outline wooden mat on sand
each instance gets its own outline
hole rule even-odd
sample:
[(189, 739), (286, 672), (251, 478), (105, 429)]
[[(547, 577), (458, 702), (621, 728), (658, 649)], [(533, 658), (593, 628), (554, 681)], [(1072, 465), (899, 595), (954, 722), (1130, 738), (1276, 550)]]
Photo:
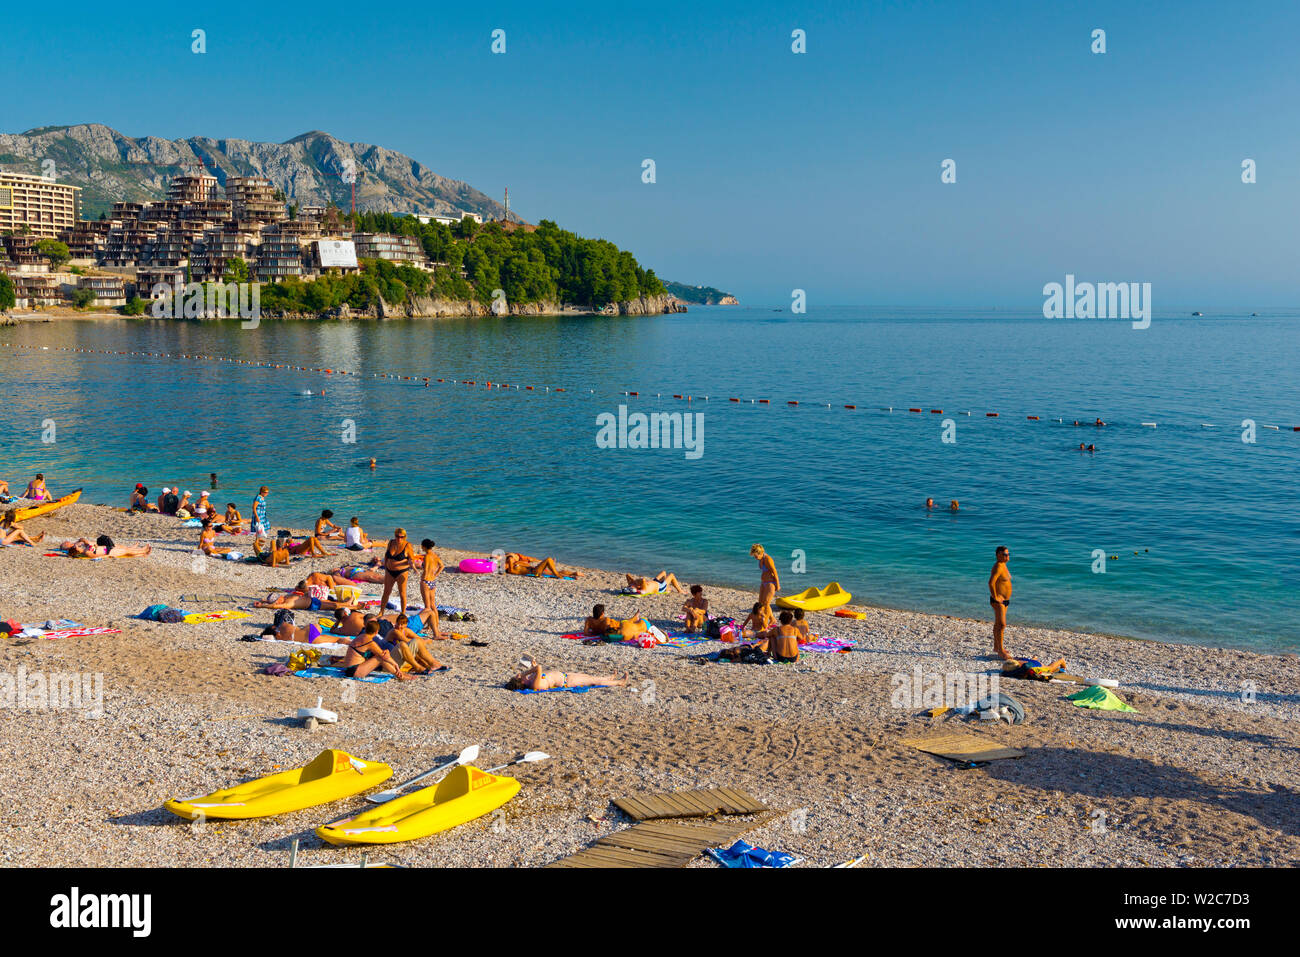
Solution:
[(905, 739), (900, 743), (922, 751), (959, 762), (982, 762), (1023, 757), (1026, 752), (1008, 747), (974, 734), (966, 733), (951, 733), (922, 738)]
[(638, 821), (693, 817), (709, 817), (719, 814), (732, 815), (755, 814), (767, 811), (768, 807), (744, 791), (728, 788), (711, 788), (652, 794), (643, 794), (615, 799), (613, 803), (627, 815)]
[(709, 848), (729, 845), (742, 835), (766, 822), (772, 815), (765, 815), (760, 819), (744, 822), (683, 823), (676, 821), (647, 821), (599, 839), (594, 845), (571, 856), (553, 862), (549, 867), (574, 868), (681, 868)]

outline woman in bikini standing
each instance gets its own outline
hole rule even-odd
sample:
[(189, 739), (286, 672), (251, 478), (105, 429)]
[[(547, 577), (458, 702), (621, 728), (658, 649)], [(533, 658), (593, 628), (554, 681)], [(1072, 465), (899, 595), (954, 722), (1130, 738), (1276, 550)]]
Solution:
[(425, 610), (422, 616), (426, 623), (431, 628), (433, 639), (444, 640), (445, 636), (441, 634), (436, 603), (436, 580), (445, 567), (441, 559), (433, 550), (435, 543), (432, 539), (425, 539), (420, 543), (424, 553), (420, 586), (421, 597)]
[(750, 549), (749, 554), (758, 560), (761, 573), (760, 593), (758, 597), (759, 601), (767, 610), (767, 617), (771, 618), (771, 603), (779, 589), (779, 579), (773, 559), (766, 552), (761, 544), (753, 544)]
[(379, 606), (381, 610), (387, 607), (387, 603), (394, 586), (397, 586), (401, 614), (406, 614), (406, 579), (414, 564), (414, 550), (407, 540), (405, 528), (397, 528), (391, 541), (387, 543), (383, 560), (385, 575), (383, 591)]

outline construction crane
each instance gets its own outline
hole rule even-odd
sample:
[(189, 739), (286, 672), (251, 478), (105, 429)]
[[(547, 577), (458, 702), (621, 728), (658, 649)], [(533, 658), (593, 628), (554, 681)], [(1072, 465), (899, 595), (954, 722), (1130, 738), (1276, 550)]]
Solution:
[[(366, 172), (361, 168), (355, 168), (350, 184), (351, 188), (351, 214), (355, 218), (356, 208), (355, 204), (356, 192), (356, 182)], [(329, 173), (327, 172), (322, 175), (338, 178), (343, 182), (347, 182), (346, 177), (348, 173)]]

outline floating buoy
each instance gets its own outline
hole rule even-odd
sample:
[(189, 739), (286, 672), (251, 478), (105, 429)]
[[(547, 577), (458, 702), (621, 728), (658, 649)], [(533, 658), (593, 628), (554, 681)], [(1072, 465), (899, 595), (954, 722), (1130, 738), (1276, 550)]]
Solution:
[(1027, 420), (1037, 421), (1039, 420), (1039, 416), (1033, 415), (1027, 416)]
[(922, 408), (909, 408), (908, 412), (918, 413), (922, 412)]
[(768, 399), (760, 399), (758, 400), (759, 404), (770, 404), (770, 400)]
[(788, 402), (787, 400), (787, 405), (796, 406), (799, 404), (798, 401), (793, 400), (789, 400)]
[(1141, 426), (1145, 427), (1156, 428), (1158, 423), (1154, 422), (1142, 422)]
[(845, 409), (849, 409), (851, 410), (856, 409), (856, 405), (845, 405), (844, 407)]

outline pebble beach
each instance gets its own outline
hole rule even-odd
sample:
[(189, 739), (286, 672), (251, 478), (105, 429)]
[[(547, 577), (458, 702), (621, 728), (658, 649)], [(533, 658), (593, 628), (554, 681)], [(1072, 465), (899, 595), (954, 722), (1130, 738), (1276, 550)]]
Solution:
[[(990, 651), (990, 622), (867, 607), (862, 621), (810, 613), (813, 631), (855, 642), (848, 654), (806, 654), (794, 665), (756, 666), (713, 662), (721, 642), (649, 649), (565, 640), (598, 601), (615, 617), (643, 614), (664, 629), (675, 627), (683, 596), (620, 597), (624, 571), (651, 575), (659, 569), (585, 569), (576, 581), (456, 573), (457, 561), (484, 553), (438, 548), (449, 569), (440, 580), (438, 602), (469, 609), (478, 620), (443, 624), (468, 638), (435, 643), (434, 651), (452, 670), (411, 682), (378, 684), (261, 674), (293, 650), (279, 643), (240, 641), (270, 623), (272, 612), (254, 610), (248, 618), (191, 625), (148, 622), (134, 616), (157, 602), (199, 612), (238, 608), (347, 559), (340, 549), (278, 569), (196, 557), (197, 531), (172, 518), (79, 503), (22, 523), (27, 534), (47, 533), (40, 546), (0, 548), (0, 616), (23, 622), (68, 619), (120, 633), (60, 638), (0, 638), (0, 672), (102, 674), (103, 716), (71, 710), (0, 707), (0, 743), (8, 809), (0, 817), (0, 863), (11, 867), (285, 867), (297, 839), (300, 865), (359, 863), (362, 849), (327, 846), (313, 828), (366, 806), (360, 797), (271, 819), (190, 824), (162, 809), (163, 803), (305, 764), (327, 747), (390, 764), (399, 783), (478, 743), (484, 768), (536, 749), (552, 759), (510, 769), (524, 786), (503, 812), (418, 841), (368, 849), (370, 862), (439, 867), (536, 867), (550, 864), (631, 823), (611, 799), (646, 792), (724, 786), (747, 791), (773, 809), (744, 839), (822, 867), (861, 857), (863, 866), (1296, 866), (1300, 860), (1300, 658), (1020, 627), (1011, 615), (1007, 648), (1044, 661), (1064, 656), (1070, 674), (1111, 677), (1134, 713), (1091, 711), (1066, 701), (1075, 685), (1002, 680), (1028, 713), (1024, 724), (926, 717), (922, 706), (894, 707), (899, 674), (1001, 673)], [(632, 687), (522, 696), (502, 687), (526, 653), (547, 667), (596, 674), (629, 671)], [(1023, 757), (969, 767), (919, 751), (903, 741), (960, 730), (1025, 752)], [(101, 535), (154, 549), (147, 557), (82, 561), (44, 555), (59, 540)], [(743, 618), (756, 595), (703, 583), (713, 611)], [(293, 715), (319, 698), (340, 720), (309, 731)], [(248, 550), (249, 538), (220, 536), (218, 544)], [(694, 582), (689, 568), (673, 568), (685, 587)], [(411, 522), (413, 540), (432, 533)], [(719, 866), (702, 856), (692, 866)]]

